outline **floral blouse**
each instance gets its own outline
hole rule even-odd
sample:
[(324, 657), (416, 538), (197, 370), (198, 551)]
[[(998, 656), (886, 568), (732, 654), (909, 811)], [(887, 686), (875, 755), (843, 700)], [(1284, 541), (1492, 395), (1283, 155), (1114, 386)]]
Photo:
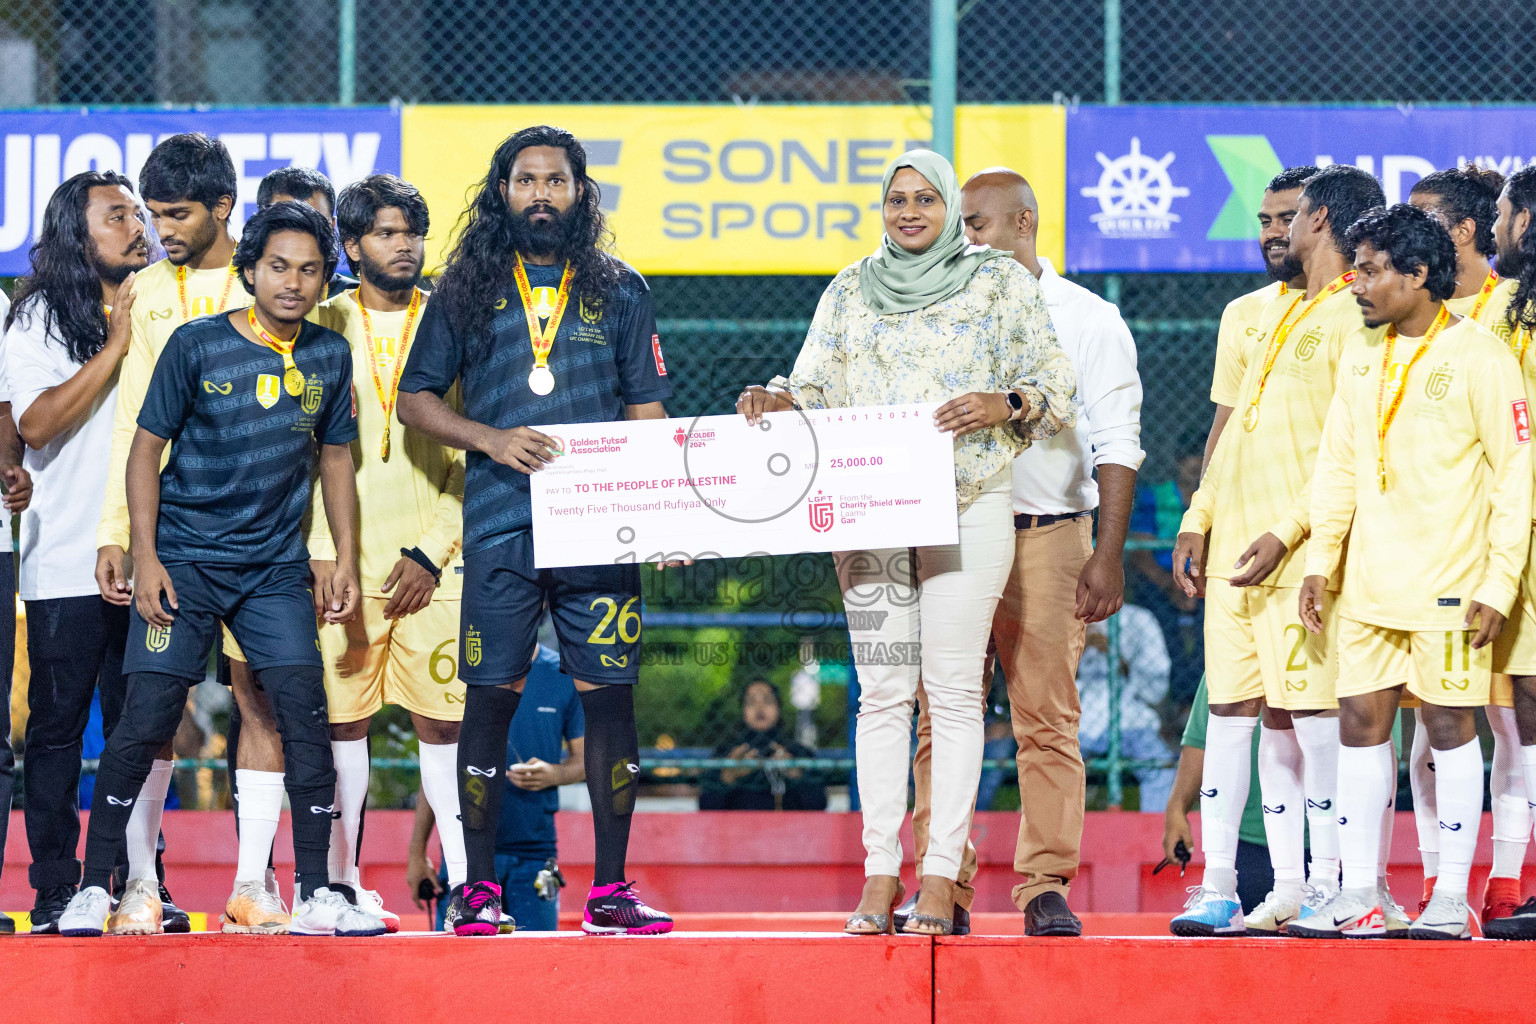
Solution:
[(859, 283), (860, 263), (843, 269), (825, 290), (790, 376), (774, 378), (770, 386), (788, 389), (801, 407), (815, 409), (947, 401), (970, 392), (1020, 391), (1030, 403), (1025, 418), (967, 434), (954, 442), (958, 511), (965, 512), (989, 478), (1006, 467), (1029, 445), (1075, 425), (1077, 414), (1075, 370), (1059, 345), (1041, 290), (1032, 273), (1012, 259), (992, 259), (983, 264), (960, 293), (915, 311), (878, 316), (862, 301)]

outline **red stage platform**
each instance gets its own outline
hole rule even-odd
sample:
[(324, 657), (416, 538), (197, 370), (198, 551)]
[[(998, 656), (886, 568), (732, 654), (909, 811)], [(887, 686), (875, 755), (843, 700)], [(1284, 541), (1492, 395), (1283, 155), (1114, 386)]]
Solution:
[(782, 933), (681, 933), (657, 938), (594, 938), (572, 933), (515, 935), (484, 940), (412, 934), (372, 939), (225, 936), (77, 939), (22, 937), (0, 941), (0, 983), (6, 1020), (120, 1024), (289, 1024), (296, 1021), (361, 1022), (559, 1021), (563, 1024), (613, 1024), (638, 1018), (680, 1024), (814, 1024), (1033, 1022), (1072, 1024), (1348, 1019), (1353, 1024), (1527, 1019), (1532, 945), (1481, 941), (1457, 943), (1271, 940), (1081, 939), (862, 937)]

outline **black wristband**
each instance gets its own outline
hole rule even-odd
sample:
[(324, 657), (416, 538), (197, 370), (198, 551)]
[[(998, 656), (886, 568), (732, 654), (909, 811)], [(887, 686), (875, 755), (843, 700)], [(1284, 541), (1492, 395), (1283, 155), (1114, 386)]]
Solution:
[(433, 575), (435, 581), (440, 583), (442, 571), (419, 547), (408, 548), (402, 548), (400, 552), (402, 556), (409, 558), (421, 566)]

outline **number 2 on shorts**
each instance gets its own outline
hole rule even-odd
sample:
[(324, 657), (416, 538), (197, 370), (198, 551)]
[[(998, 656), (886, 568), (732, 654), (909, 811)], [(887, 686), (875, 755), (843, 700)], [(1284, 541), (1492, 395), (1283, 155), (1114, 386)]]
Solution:
[[(593, 644), (613, 645), (621, 641), (625, 644), (633, 644), (639, 640), (641, 619), (638, 613), (632, 611), (633, 605), (640, 599), (636, 596), (628, 599), (621, 608), (613, 598), (600, 597), (593, 600), (589, 606), (589, 610), (594, 610), (600, 605), (605, 605), (607, 609), (597, 625), (589, 636), (587, 642)], [(605, 634), (611, 625), (615, 626), (614, 633)], [(633, 632), (626, 628), (632, 621)]]

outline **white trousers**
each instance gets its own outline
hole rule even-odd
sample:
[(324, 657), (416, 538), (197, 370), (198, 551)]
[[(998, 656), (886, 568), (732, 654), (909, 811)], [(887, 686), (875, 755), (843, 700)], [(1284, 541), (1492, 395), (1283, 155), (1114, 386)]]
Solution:
[(914, 699), (919, 680), (925, 688), (932, 722), (932, 809), (930, 838), (922, 872), (954, 880), (959, 872), (970, 814), (975, 801), (983, 753), (983, 676), (986, 651), (994, 614), (1010, 572), (1015, 551), (1010, 467), (989, 478), (982, 494), (959, 518), (959, 543), (932, 547), (841, 552), (835, 555), (861, 691), (855, 743), (858, 787), (862, 808), (866, 875), (899, 875), (902, 863), (900, 829), (906, 812)]

